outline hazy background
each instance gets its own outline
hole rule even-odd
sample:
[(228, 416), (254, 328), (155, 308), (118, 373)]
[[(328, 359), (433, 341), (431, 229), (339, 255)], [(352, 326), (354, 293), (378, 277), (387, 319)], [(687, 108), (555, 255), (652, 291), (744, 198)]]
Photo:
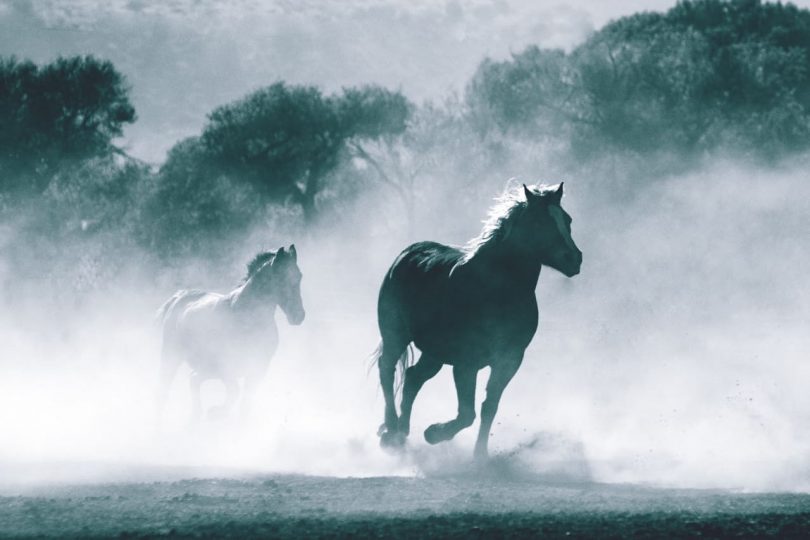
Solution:
[[(92, 54), (111, 60), (132, 84), (132, 101), (138, 111), (139, 121), (126, 129), (123, 144), (134, 156), (159, 164), (175, 141), (198, 132), (208, 111), (277, 80), (316, 85), (333, 92), (342, 86), (375, 83), (403, 91), (411, 100), (436, 99), (462, 90), (484, 56), (501, 60), (530, 46), (571, 49), (609, 21), (638, 12), (667, 10), (675, 3), (667, 0), (534, 2), (526, 0), (419, 1), (311, 1), (303, 2), (234, 0), (227, 2), (191, 1), (166, 2), (69, 0), (0, 1), (0, 53), (45, 62), (59, 55)], [(810, 8), (810, 0), (797, 0), (791, 4)]]
[[(455, 395), (447, 369), (426, 385), (416, 402), (409, 451), (400, 457), (380, 451), (375, 433), (382, 418), (382, 396), (366, 358), (377, 344), (375, 305), (378, 283), (400, 248), (422, 238), (460, 245), (475, 234), (494, 196), (521, 183), (566, 181), (565, 207), (574, 218), (573, 235), (585, 255), (582, 274), (570, 280), (545, 268), (539, 283), (540, 330), (502, 401), (490, 448), (519, 470), (572, 479), (760, 490), (810, 488), (807, 382), (810, 195), (807, 179), (810, 124), (810, 25), (807, 11), (777, 11), (757, 2), (694, 2), (705, 14), (628, 17), (640, 11), (670, 9), (670, 2), (305, 2), (163, 3), (0, 2), (0, 56), (29, 59), (43, 69), (60, 56), (92, 54), (125, 78), (108, 83), (138, 116), (112, 124), (100, 142), (52, 120), (18, 121), (37, 89), (16, 92), (8, 82), (26, 71), (7, 62), (0, 88), (6, 132), (0, 213), (0, 375), (0, 466), (10, 481), (114, 477), (125, 466), (160, 464), (341, 475), (426, 474), (466, 470), (478, 423), (448, 444), (430, 448), (420, 437), (425, 426), (455, 414)], [(152, 314), (180, 286), (229, 291), (257, 250), (297, 244), (307, 321), (293, 328), (279, 315), (281, 342), (250, 423), (189, 425), (188, 370), (178, 373), (164, 429), (156, 433), (153, 408), (160, 334)], [(285, 133), (301, 152), (264, 156), (253, 168), (241, 165), (263, 133)], [(43, 104), (73, 90), (58, 77), (44, 86)], [(217, 116), (211, 111), (237, 111), (260, 127), (255, 131)], [(211, 382), (203, 388), (207, 405), (222, 398), (222, 388)], [(322, 145), (317, 129), (340, 134), (337, 146)], [(56, 74), (86, 73), (91, 63), (54, 69)], [(295, 104), (307, 102), (319, 113), (307, 117)], [(281, 80), (286, 86), (252, 94)]]

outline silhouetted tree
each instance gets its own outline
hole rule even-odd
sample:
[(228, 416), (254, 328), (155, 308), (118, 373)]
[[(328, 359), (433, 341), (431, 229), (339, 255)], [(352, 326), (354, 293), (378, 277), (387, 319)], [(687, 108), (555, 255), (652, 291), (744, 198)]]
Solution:
[(143, 197), (142, 206), (142, 215), (137, 225), (137, 235), (141, 243), (163, 256), (176, 257), (192, 254), (212, 245), (234, 233), (242, 232), (255, 218), (263, 203), (251, 184), (238, 181), (220, 172), (211, 163), (205, 147), (199, 137), (190, 137), (179, 142), (170, 151), (166, 160)]
[(467, 102), (473, 115), (484, 128), (533, 136), (555, 134), (568, 139), (579, 155), (597, 155), (610, 150), (628, 151), (643, 154), (665, 150), (689, 155), (721, 146), (737, 146), (766, 158), (810, 147), (810, 11), (787, 4), (765, 4), (757, 0), (683, 0), (666, 13), (641, 13), (611, 22), (569, 54), (532, 47), (504, 62), (483, 61), (467, 89)]
[(577, 121), (576, 111), (571, 102), (577, 95), (569, 59), (563, 51), (541, 49), (536, 46), (531, 46), (521, 53), (513, 55), (511, 61), (497, 62), (487, 59), (483, 61), (468, 85), (466, 97), (474, 127), (481, 133), (493, 128), (505, 131), (514, 129), (529, 134), (551, 133), (558, 135), (568, 121)]
[(349, 145), (404, 131), (410, 110), (409, 102), (401, 94), (373, 86), (344, 90), (341, 95), (325, 96), (317, 88), (308, 86), (291, 86), (280, 82), (258, 91), (235, 103), (221, 107), (212, 112), (200, 139), (207, 161), (223, 173), (235, 179), (249, 183), (270, 200), (291, 200), (301, 207), (308, 223), (314, 219), (316, 197), (323, 188), (324, 179), (336, 166)]
[(440, 103), (425, 103), (416, 108), (409, 118), (407, 130), (400, 134), (383, 136), (371, 141), (352, 145), (352, 155), (366, 165), (372, 179), (393, 190), (401, 202), (405, 213), (405, 231), (409, 239), (416, 234), (418, 198), (445, 200), (452, 194), (451, 207), (475, 191), (471, 186), (473, 180), (480, 180), (485, 168), (492, 160), (493, 153), (477, 135), (464, 111), (463, 104), (456, 97), (452, 96)]
[(0, 59), (0, 172), (0, 191), (18, 191), (41, 192), (47, 184), (52, 174), (67, 163), (110, 154), (113, 150), (112, 140), (122, 134), (123, 125), (135, 121), (135, 111), (129, 100), (129, 91), (124, 78), (110, 62), (99, 60), (91, 56), (62, 58), (43, 66), (11, 58)]

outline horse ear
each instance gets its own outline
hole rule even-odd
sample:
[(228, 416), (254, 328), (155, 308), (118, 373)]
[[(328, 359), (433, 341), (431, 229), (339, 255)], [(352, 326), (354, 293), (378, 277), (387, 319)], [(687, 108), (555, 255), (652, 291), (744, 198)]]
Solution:
[(277, 251), (276, 255), (279, 256), (283, 256), (286, 254), (285, 249), (284, 247), (280, 247)]
[(288, 250), (289, 252), (292, 257), (293, 261), (297, 261), (297, 252), (294, 244), (291, 244)]
[(523, 186), (525, 197), (527, 201), (527, 202), (531, 202), (533, 200), (537, 198), (537, 195), (531, 190), (527, 187), (525, 183), (524, 182)]
[(563, 181), (558, 186), (550, 195), (550, 201), (554, 203), (560, 205), (563, 194)]

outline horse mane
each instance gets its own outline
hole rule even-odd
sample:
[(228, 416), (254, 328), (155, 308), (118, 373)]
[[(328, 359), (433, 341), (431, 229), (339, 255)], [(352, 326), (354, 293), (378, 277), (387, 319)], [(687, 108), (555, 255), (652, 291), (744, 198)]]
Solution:
[(249, 279), (261, 268), (269, 261), (274, 260), (278, 252), (274, 251), (265, 251), (257, 254), (247, 265), (247, 273), (243, 281), (244, 283)]
[[(507, 187), (503, 193), (495, 199), (494, 203), (483, 222), (483, 227), (480, 233), (469, 241), (462, 248), (462, 264), (468, 262), (477, 254), (499, 243), (508, 236), (515, 222), (524, 212), (528, 206), (525, 194), (521, 185)], [(544, 184), (526, 186), (538, 195), (543, 196), (552, 191), (552, 187)]]

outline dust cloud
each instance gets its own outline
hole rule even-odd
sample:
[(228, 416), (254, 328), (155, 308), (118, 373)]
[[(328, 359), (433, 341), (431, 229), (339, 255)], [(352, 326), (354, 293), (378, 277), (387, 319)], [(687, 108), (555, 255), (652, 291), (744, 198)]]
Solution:
[[(161, 267), (134, 251), (125, 270), (79, 301), (66, 302), (54, 295), (54, 286), (12, 275), (7, 253), (2, 254), (3, 309), (0, 315), (0, 424), (3, 428), (0, 456), (5, 482), (104, 481), (150, 466), (151, 476), (193, 474), (208, 470), (277, 472), (345, 476), (463, 474), (475, 470), (471, 463), (476, 424), (449, 443), (430, 448), (420, 436), (425, 427), (455, 415), (455, 394), (448, 368), (426, 384), (415, 405), (412, 432), (406, 452), (392, 455), (379, 448), (376, 431), (382, 419), (382, 397), (367, 358), (378, 342), (374, 305), (380, 278), (399, 250), (416, 238), (460, 244), (476, 233), (489, 201), (506, 184), (487, 186), (474, 204), (446, 199), (424, 209), (411, 238), (382, 223), (384, 215), (395, 211), (375, 194), (364, 195), (365, 213), (343, 216), (340, 224), (302, 235), (259, 227), (227, 259), (200, 259), (181, 266)], [(549, 269), (542, 271), (538, 290), (541, 324), (521, 369), (504, 395), (491, 438), (493, 463), (515, 474), (576, 481), (627, 482), (669, 486), (804, 491), (810, 489), (810, 439), (805, 428), (810, 412), (807, 320), (810, 285), (806, 232), (810, 226), (807, 157), (768, 169), (730, 158), (635, 189), (581, 173), (569, 178), (546, 177), (542, 171), (523, 181), (566, 181), (565, 207), (574, 218), (573, 236), (584, 253), (583, 273), (569, 280)], [(161, 332), (153, 313), (179, 287), (197, 287), (224, 292), (236, 286), (250, 257), (259, 250), (294, 243), (298, 246), (306, 321), (294, 328), (279, 314), (280, 344), (249, 419), (191, 424), (187, 366), (176, 375), (166, 416), (156, 423), (154, 404)], [(202, 387), (205, 410), (223, 400), (223, 387), (211, 381)], [(479, 377), (477, 404), (483, 398), (486, 370)], [(11, 224), (3, 230), (3, 243), (16, 234)], [(441, 228), (451, 214), (455, 227)]]

